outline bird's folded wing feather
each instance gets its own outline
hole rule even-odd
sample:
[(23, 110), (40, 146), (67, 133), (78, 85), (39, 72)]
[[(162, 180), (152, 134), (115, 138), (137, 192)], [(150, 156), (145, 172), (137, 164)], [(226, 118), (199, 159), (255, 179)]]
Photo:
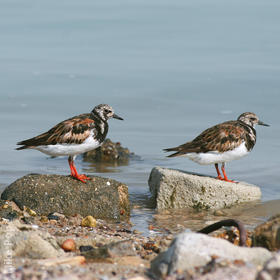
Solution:
[(229, 121), (224, 123), (214, 126), (204, 131), (192, 141), (184, 144), (180, 146), (180, 151), (186, 153), (194, 152), (198, 153), (202, 152), (205, 153), (211, 151), (216, 151), (221, 153), (226, 151), (235, 149), (246, 140), (246, 132), (244, 128), (235, 121)]
[(29, 139), (23, 141), (18, 143), (19, 145), (23, 145), (31, 147), (42, 145), (68, 144), (80, 144), (90, 135), (91, 131), (94, 127), (94, 121), (90, 118), (89, 114), (83, 114), (64, 121), (56, 125), (48, 131), (33, 138)]

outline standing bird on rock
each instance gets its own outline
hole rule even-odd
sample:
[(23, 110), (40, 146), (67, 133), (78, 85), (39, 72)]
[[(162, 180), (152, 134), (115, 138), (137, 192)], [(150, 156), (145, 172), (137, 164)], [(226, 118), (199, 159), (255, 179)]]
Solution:
[[(218, 179), (230, 182), (235, 182), (228, 179), (225, 170), (225, 163), (245, 156), (252, 150), (256, 142), (256, 131), (254, 127), (257, 125), (270, 126), (259, 120), (255, 113), (245, 112), (239, 116), (237, 120), (224, 122), (207, 129), (193, 140), (177, 147), (165, 149), (166, 152), (175, 151), (175, 153), (167, 157), (185, 156), (194, 161), (202, 165), (214, 164), (217, 172), (217, 179)], [(217, 163), (223, 164), (221, 168), (224, 178), (222, 177)]]
[(78, 174), (78, 173), (74, 164), (74, 160), (77, 155), (95, 149), (101, 145), (105, 139), (108, 131), (108, 125), (107, 121), (111, 118), (122, 120), (122, 118), (115, 114), (112, 107), (106, 104), (100, 104), (93, 109), (90, 114), (82, 114), (60, 122), (48, 131), (33, 138), (22, 141), (16, 144), (22, 146), (17, 148), (17, 150), (27, 149), (35, 149), (52, 156), (68, 156), (68, 161), (71, 172), (71, 176), (85, 183), (85, 180), (90, 180), (90, 178), (83, 174)]

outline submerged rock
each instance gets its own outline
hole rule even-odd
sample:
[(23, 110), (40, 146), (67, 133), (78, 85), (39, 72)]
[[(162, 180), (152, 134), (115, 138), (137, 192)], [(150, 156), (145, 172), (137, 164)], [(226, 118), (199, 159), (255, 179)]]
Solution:
[(278, 214), (262, 224), (256, 227), (252, 236), (252, 245), (254, 246), (258, 246), (266, 248), (270, 250), (271, 251), (275, 251), (280, 249), (280, 214)]
[(199, 209), (217, 209), (226, 208), (243, 202), (247, 202), (257, 200), (261, 198), (261, 192), (259, 187), (243, 182), (235, 183), (227, 182), (211, 177), (169, 169), (158, 167), (152, 169), (149, 179), (149, 185), (154, 205), (157, 209), (180, 208), (189, 207)]
[(112, 163), (127, 164), (132, 154), (128, 149), (121, 146), (120, 142), (113, 142), (109, 139), (106, 139), (101, 146), (96, 149), (83, 154), (83, 158), (87, 161), (102, 162)]
[(213, 256), (222, 260), (227, 260), (231, 261), (238, 260), (250, 263), (254, 265), (263, 265), (272, 255), (269, 251), (263, 248), (248, 248), (236, 246), (225, 240), (208, 236), (200, 233), (185, 232), (178, 235), (172, 242), (168, 250), (158, 255), (151, 263), (151, 272), (155, 277), (161, 278), (174, 273), (177, 271), (182, 271), (195, 268), (196, 267), (200, 267), (205, 265), (211, 261)]
[(84, 216), (92, 215), (96, 218), (118, 221), (122, 219), (127, 219), (130, 214), (130, 208), (128, 194), (128, 189), (126, 185), (115, 180), (98, 177), (93, 177), (93, 180), (87, 181), (87, 183), (83, 183), (74, 179), (69, 176), (55, 175), (51, 175), (29, 174), (17, 180), (7, 187), (1, 195), (1, 199), (14, 201), (20, 208), (28, 207), (40, 215), (48, 215), (49, 213), (58, 212), (70, 216), (77, 214)]

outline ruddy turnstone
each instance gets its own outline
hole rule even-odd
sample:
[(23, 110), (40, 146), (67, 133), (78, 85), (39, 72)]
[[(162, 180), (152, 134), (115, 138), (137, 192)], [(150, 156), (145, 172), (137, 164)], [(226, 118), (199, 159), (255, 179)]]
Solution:
[[(237, 120), (229, 121), (219, 124), (205, 130), (193, 140), (177, 147), (165, 149), (166, 152), (175, 151), (175, 153), (167, 157), (185, 156), (194, 161), (202, 165), (214, 164), (217, 172), (217, 179), (224, 180), (230, 182), (235, 182), (228, 179), (225, 170), (225, 163), (242, 157), (248, 154), (253, 148), (256, 142), (256, 134), (255, 125), (270, 126), (259, 120), (255, 113), (245, 112), (239, 116)], [(222, 177), (218, 167), (218, 163), (222, 164), (221, 168), (224, 178)]]
[(48, 131), (33, 138), (22, 141), (16, 144), (23, 146), (17, 148), (17, 150), (27, 149), (25, 148), (35, 149), (52, 156), (68, 156), (68, 161), (71, 172), (71, 176), (85, 183), (85, 180), (90, 180), (90, 178), (83, 174), (78, 174), (78, 173), (74, 164), (74, 160), (77, 155), (95, 149), (100, 146), (105, 139), (108, 131), (108, 125), (107, 121), (111, 118), (122, 120), (122, 118), (115, 114), (112, 107), (106, 104), (100, 104), (93, 109), (90, 114), (82, 114), (60, 122)]

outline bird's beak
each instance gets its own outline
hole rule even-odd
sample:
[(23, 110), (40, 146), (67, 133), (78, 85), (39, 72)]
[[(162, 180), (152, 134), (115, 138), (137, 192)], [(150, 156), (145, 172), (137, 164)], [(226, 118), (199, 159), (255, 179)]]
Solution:
[(123, 118), (119, 117), (119, 116), (115, 114), (114, 113), (113, 118), (121, 120), (123, 120)]
[(258, 125), (266, 126), (269, 127), (271, 125), (266, 124), (261, 121), (260, 122), (259, 120)]

